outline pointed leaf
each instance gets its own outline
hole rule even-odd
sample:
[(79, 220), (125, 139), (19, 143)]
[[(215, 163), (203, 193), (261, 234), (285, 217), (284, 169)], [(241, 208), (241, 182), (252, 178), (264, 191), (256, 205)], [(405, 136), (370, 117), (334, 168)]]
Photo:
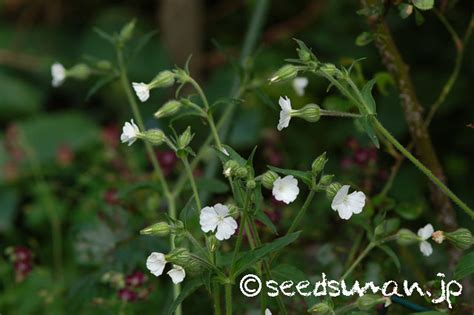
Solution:
[(376, 79), (372, 79), (366, 83), (362, 89), (361, 93), (363, 98), (364, 98), (365, 104), (367, 104), (369, 108), (369, 113), (371, 114), (375, 114), (376, 112), (376, 104), (372, 94), (372, 90), (375, 83), (377, 82)]
[(179, 296), (173, 302), (168, 309), (167, 314), (170, 315), (174, 314), (175, 311), (178, 306), (190, 295), (200, 287), (204, 285), (205, 282), (202, 276), (197, 278), (191, 279), (190, 281), (186, 281)]
[(472, 274), (474, 274), (474, 251), (463, 256), (460, 260), (455, 269), (454, 274), (454, 278), (458, 280), (462, 279)]
[(311, 172), (307, 171), (303, 171), (287, 169), (284, 169), (272, 166), (268, 166), (269, 169), (275, 172), (285, 175), (291, 175), (303, 181), (306, 185), (311, 186), (312, 186), (312, 176)]

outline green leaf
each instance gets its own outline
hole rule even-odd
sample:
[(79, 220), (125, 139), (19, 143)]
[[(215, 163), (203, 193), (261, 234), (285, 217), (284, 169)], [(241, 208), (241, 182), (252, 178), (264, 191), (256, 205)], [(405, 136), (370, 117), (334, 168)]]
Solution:
[(419, 10), (415, 10), (415, 16), (416, 24), (419, 26), (423, 24), (425, 20), (425, 19), (422, 14)]
[(211, 193), (215, 193), (219, 194), (227, 192), (229, 189), (228, 185), (224, 182), (218, 179), (212, 178), (199, 178), (195, 181), (197, 186), (200, 191), (205, 191)]
[(429, 10), (433, 8), (434, 6), (434, 0), (412, 0), (413, 5), (417, 8), (421, 10)]
[(402, 203), (395, 208), (395, 211), (403, 218), (407, 220), (414, 220), (418, 218), (423, 213), (424, 209), (425, 208), (423, 203), (422, 202), (418, 202), (416, 203)]
[[(231, 147), (227, 145), (223, 145), (229, 155), (227, 158), (227, 159), (231, 159), (236, 161), (237, 162), (242, 166), (246, 164), (247, 160), (245, 159), (239, 154)], [(221, 153), (223, 154), (222, 151)], [(226, 156), (225, 154), (224, 156)]]
[(375, 83), (377, 82), (376, 79), (372, 79), (365, 84), (361, 91), (362, 97), (364, 98), (365, 104), (367, 104), (369, 108), (369, 113), (371, 114), (375, 114), (376, 112), (376, 104), (372, 94), (372, 90)]
[(456, 267), (454, 273), (454, 278), (458, 280), (466, 277), (474, 273), (474, 252), (470, 252), (462, 257)]
[(88, 90), (86, 97), (86, 101), (88, 100), (102, 88), (116, 79), (118, 77), (115, 75), (108, 75), (97, 80), (95, 84)]
[(389, 247), (386, 245), (379, 245), (378, 247), (384, 251), (389, 257), (397, 268), (398, 272), (402, 271), (401, 270), (401, 264), (396, 253)]
[(374, 129), (371, 122), (370, 123), (369, 116), (367, 115), (357, 120), (361, 125), (364, 130), (376, 148), (380, 148), (380, 145)]
[(272, 166), (268, 166), (269, 169), (277, 173), (279, 173), (285, 175), (291, 175), (301, 180), (306, 184), (311, 187), (312, 185), (312, 175), (310, 171), (303, 171), (287, 169), (284, 169)]
[(361, 47), (364, 46), (365, 46), (370, 43), (374, 40), (374, 36), (372, 33), (366, 32), (362, 32), (364, 33), (359, 34), (356, 39), (355, 42), (356, 45)]
[(255, 266), (255, 264), (270, 254), (276, 252), (285, 247), (296, 240), (299, 236), (301, 232), (295, 232), (279, 238), (275, 239), (273, 242), (269, 243), (250, 251), (244, 252), (242, 256), (238, 259), (236, 263), (235, 276), (236, 276), (243, 272), (247, 269)]
[(380, 93), (384, 95), (388, 95), (388, 87), (395, 87), (395, 82), (393, 78), (388, 72), (382, 71), (383, 72), (378, 72), (373, 76), (376, 81), (377, 88)]
[(173, 302), (169, 307), (166, 314), (170, 315), (174, 314), (175, 311), (178, 306), (189, 296), (200, 287), (204, 285), (205, 281), (202, 277), (198, 277), (198, 278), (191, 279), (190, 281), (186, 281), (186, 283), (184, 284), (180, 294)]

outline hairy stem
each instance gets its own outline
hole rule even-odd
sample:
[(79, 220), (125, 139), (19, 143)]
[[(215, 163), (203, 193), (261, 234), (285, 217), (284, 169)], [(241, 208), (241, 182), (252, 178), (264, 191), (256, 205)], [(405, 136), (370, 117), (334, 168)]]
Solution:
[(200, 199), (199, 194), (194, 177), (187, 156), (185, 156), (181, 158), (181, 159), (185, 167), (185, 170), (191, 185), (196, 204), (197, 210), (197, 211), (201, 211), (199, 210), (202, 209), (202, 205)]
[(225, 286), (225, 297), (226, 315), (232, 315), (233, 310), (231, 309), (233, 308), (232, 301), (232, 284), (230, 283), (226, 283)]

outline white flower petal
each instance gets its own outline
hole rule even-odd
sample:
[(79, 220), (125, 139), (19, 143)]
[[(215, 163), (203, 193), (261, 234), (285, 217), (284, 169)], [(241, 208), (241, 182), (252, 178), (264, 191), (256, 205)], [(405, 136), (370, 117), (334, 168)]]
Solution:
[(433, 250), (431, 244), (426, 241), (421, 241), (420, 244), (420, 250), (424, 256), (430, 256), (432, 254)]
[(146, 264), (147, 269), (149, 269), (152, 274), (158, 277), (162, 274), (165, 267), (166, 263), (165, 255), (161, 253), (156, 252), (152, 252), (147, 259)]
[(338, 191), (333, 199), (331, 206), (332, 209), (337, 211), (337, 207), (344, 202), (345, 199), (348, 193), (350, 186), (348, 185), (343, 185)]
[(57, 62), (51, 66), (52, 84), (53, 87), (58, 87), (63, 83), (66, 78), (66, 70), (63, 65)]
[(134, 123), (133, 119), (131, 119), (131, 122), (125, 122), (125, 123), (122, 129), (122, 133), (120, 137), (122, 143), (124, 143), (128, 142), (129, 146), (133, 144), (136, 140), (139, 132), (139, 130), (138, 126)]
[(297, 197), (299, 193), (298, 181), (292, 175), (288, 175), (283, 178), (279, 177), (274, 181), (273, 186), (272, 193), (276, 200), (281, 201), (288, 204), (294, 201)]
[(433, 226), (430, 224), (428, 224), (424, 227), (419, 229), (418, 231), (418, 235), (422, 240), (426, 240), (430, 238), (431, 238), (432, 234), (433, 234), (434, 230)]
[(221, 241), (229, 239), (235, 232), (238, 226), (237, 223), (234, 218), (230, 217), (227, 217), (218, 223), (216, 238)]
[(292, 84), (295, 91), (297, 95), (302, 96), (304, 95), (306, 86), (308, 85), (308, 79), (305, 77), (297, 77), (293, 80)]
[(281, 108), (282, 111), (291, 112), (292, 108), (291, 105), (291, 101), (286, 95), (285, 98), (281, 97), (279, 99), (279, 104)]
[(277, 126), (277, 130), (280, 131), (288, 127), (291, 119), (291, 112), (283, 111), (284, 110), (280, 111), (280, 117), (279, 122)]
[(167, 273), (171, 278), (173, 283), (176, 284), (181, 283), (184, 279), (186, 275), (184, 268), (181, 268), (183, 267), (177, 265), (173, 265), (173, 268), (169, 271)]
[(213, 208), (214, 208), (215, 213), (220, 216), (225, 217), (229, 214), (229, 208), (226, 206), (219, 203), (218, 203), (216, 204), (215, 204)]
[(132, 85), (135, 92), (140, 101), (143, 102), (147, 101), (150, 95), (150, 92), (149, 87), (146, 83), (140, 82), (141, 83), (133, 82)]
[(265, 310), (265, 315), (272, 315), (272, 313), (267, 307)]
[(350, 206), (344, 203), (338, 206), (337, 211), (341, 219), (348, 220), (350, 219), (353, 214), (353, 212)]
[(343, 219), (347, 220), (354, 214), (361, 213), (365, 204), (365, 200), (366, 198), (364, 193), (359, 191), (355, 191), (348, 195), (348, 193), (350, 186), (348, 185), (343, 185), (336, 194), (331, 204), (332, 209), (338, 212), (339, 216)]
[(348, 201), (349, 205), (351, 208), (353, 213), (356, 214), (361, 213), (363, 208), (365, 205), (365, 201), (366, 197), (364, 193), (360, 191), (354, 191), (354, 192), (348, 195)]
[(211, 231), (213, 232), (217, 227), (217, 225), (219, 221), (219, 217), (214, 208), (215, 207), (206, 207), (202, 209), (201, 208), (200, 219), (200, 223), (202, 231), (206, 233)]

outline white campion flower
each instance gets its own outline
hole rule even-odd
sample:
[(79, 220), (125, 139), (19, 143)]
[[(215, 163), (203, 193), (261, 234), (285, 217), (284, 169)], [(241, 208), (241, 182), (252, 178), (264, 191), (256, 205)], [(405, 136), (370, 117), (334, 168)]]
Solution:
[[(146, 264), (147, 269), (154, 275), (157, 277), (161, 276), (165, 267), (167, 263), (166, 256), (162, 253), (154, 252), (149, 255), (147, 259)], [(173, 265), (173, 268), (169, 271), (167, 273), (175, 284), (177, 284), (183, 281), (185, 277), (185, 271), (182, 267), (177, 265)]]
[(265, 315), (272, 315), (272, 313), (267, 307), (265, 310)]
[(148, 100), (150, 95), (150, 89), (148, 84), (142, 82), (138, 83), (137, 82), (133, 82), (132, 85), (135, 92), (137, 96), (141, 102), (144, 102)]
[(331, 206), (333, 210), (337, 211), (341, 219), (348, 220), (353, 214), (357, 214), (362, 212), (362, 210), (365, 205), (365, 194), (360, 191), (355, 191), (348, 195), (348, 193), (350, 186), (348, 185), (343, 185), (338, 191), (334, 197)]
[(136, 140), (140, 131), (138, 127), (134, 122), (132, 118), (130, 122), (125, 122), (125, 123), (122, 129), (122, 133), (120, 138), (122, 143), (128, 143), (128, 146), (131, 146)]
[(278, 177), (273, 183), (272, 193), (276, 200), (281, 201), (288, 204), (294, 201), (297, 197), (299, 193), (298, 180), (291, 175), (288, 175), (283, 178)]
[(229, 239), (235, 232), (238, 226), (237, 222), (234, 218), (230, 216), (228, 207), (219, 203), (211, 207), (205, 207), (201, 209), (200, 218), (200, 223), (202, 231), (206, 233), (211, 232), (217, 231), (215, 236), (220, 241)]
[(173, 283), (176, 284), (181, 283), (184, 279), (186, 274), (184, 268), (181, 268), (183, 267), (177, 265), (173, 265), (173, 268), (167, 273), (171, 278)]
[(279, 104), (281, 108), (279, 122), (277, 126), (278, 131), (280, 131), (285, 128), (288, 127), (291, 119), (292, 108), (290, 99), (286, 96), (284, 97), (286, 98), (280, 97), (279, 100)]
[(55, 87), (59, 87), (65, 81), (66, 77), (66, 70), (63, 65), (57, 62), (55, 62), (51, 67), (52, 82), (52, 86)]
[(305, 89), (308, 84), (308, 79), (305, 77), (295, 77), (292, 82), (292, 84), (293, 88), (298, 96), (303, 96), (305, 93)]
[(419, 229), (417, 233), (420, 238), (420, 250), (424, 256), (429, 256), (432, 254), (433, 250), (431, 245), (427, 240), (431, 237), (434, 232), (434, 227), (430, 224), (428, 224), (422, 228)]

